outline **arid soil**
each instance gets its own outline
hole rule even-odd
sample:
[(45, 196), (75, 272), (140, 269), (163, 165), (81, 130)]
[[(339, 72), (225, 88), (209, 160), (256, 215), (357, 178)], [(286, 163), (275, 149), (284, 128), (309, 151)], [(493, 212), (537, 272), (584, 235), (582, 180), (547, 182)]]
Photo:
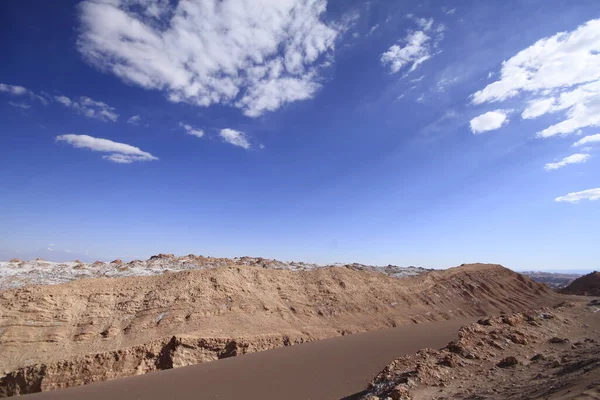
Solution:
[(566, 287), (559, 291), (562, 293), (567, 294), (590, 296), (600, 296), (600, 272), (594, 271), (575, 280), (570, 284)]
[(84, 279), (60, 285), (32, 286), (0, 292), (0, 372), (4, 372), (0, 385), (7, 395), (50, 390), (177, 367), (346, 334), (422, 322), (520, 311), (555, 304), (560, 296), (547, 288), (498, 265), (473, 264), (402, 279), (393, 278), (385, 274), (342, 267), (321, 268), (305, 271), (295, 271), (243, 266), (222, 267), (144, 277)]
[(424, 349), (414, 354), (398, 358), (385, 368), (370, 384), (367, 390), (360, 398), (369, 400), (384, 399), (400, 400), (417, 399), (583, 399), (600, 398), (600, 329), (599, 300), (579, 299), (564, 301), (551, 308), (544, 308), (503, 316), (484, 318), (459, 330), (459, 340), (451, 342), (442, 350)]

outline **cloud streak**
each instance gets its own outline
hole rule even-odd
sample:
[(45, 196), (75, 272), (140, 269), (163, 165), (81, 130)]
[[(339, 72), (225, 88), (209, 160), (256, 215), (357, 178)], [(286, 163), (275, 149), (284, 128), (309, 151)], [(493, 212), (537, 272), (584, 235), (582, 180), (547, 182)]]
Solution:
[(584, 137), (573, 144), (573, 146), (578, 147), (590, 144), (596, 143), (600, 143), (600, 132), (599, 134), (589, 135)]
[(549, 171), (558, 169), (570, 164), (577, 164), (586, 162), (590, 158), (590, 154), (577, 153), (564, 158), (564, 159), (559, 162), (555, 163), (548, 163), (544, 165), (545, 170)]
[(30, 90), (22, 86), (5, 84), (0, 82), (0, 92), (7, 93), (14, 96), (24, 96), (28, 97), (32, 100), (38, 101), (45, 105), (49, 104), (49, 100), (45, 97), (37, 94)]
[(203, 130), (195, 128), (191, 125), (180, 122), (180, 126), (185, 130), (187, 134), (198, 137), (199, 138), (203, 137), (205, 133), (204, 132)]
[(103, 102), (97, 101), (85, 96), (81, 96), (78, 101), (73, 100), (66, 96), (63, 95), (59, 96), (55, 96), (55, 100), (65, 106), (74, 110), (78, 113), (84, 116), (104, 121), (116, 122), (119, 116), (115, 111), (114, 107), (112, 107)]
[(131, 116), (127, 121), (128, 124), (134, 125), (138, 126), (141, 120), (141, 117), (138, 115), (133, 115), (135, 116)]
[(578, 192), (569, 193), (565, 196), (558, 197), (554, 200), (557, 202), (563, 202), (576, 203), (582, 200), (587, 200), (594, 201), (600, 199), (600, 188), (593, 188), (595, 189), (590, 189)]
[(56, 142), (63, 141), (71, 145), (76, 148), (83, 148), (98, 152), (111, 153), (102, 157), (105, 159), (117, 163), (128, 164), (141, 161), (153, 161), (158, 159), (151, 154), (131, 145), (112, 141), (107, 139), (92, 137), (88, 135), (68, 134), (56, 136)]

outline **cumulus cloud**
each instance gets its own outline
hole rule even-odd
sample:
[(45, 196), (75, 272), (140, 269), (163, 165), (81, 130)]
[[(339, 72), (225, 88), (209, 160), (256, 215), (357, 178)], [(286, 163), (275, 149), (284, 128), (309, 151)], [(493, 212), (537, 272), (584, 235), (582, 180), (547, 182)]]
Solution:
[(536, 118), (549, 113), (564, 112), (564, 117), (561, 121), (538, 132), (537, 136), (545, 138), (557, 135), (570, 134), (582, 128), (600, 125), (600, 18), (588, 22), (569, 32), (561, 32), (549, 37), (542, 39), (503, 62), (499, 79), (473, 94), (472, 99), (474, 104), (503, 101), (524, 94), (533, 96), (522, 114), (522, 118), (527, 119)]
[(582, 200), (587, 200), (594, 201), (600, 199), (600, 188), (593, 188), (595, 189), (590, 189), (578, 192), (569, 193), (565, 196), (557, 197), (554, 201), (561, 202), (565, 202), (576, 203)]
[(78, 113), (87, 117), (97, 119), (103, 121), (107, 121), (116, 122), (119, 116), (115, 111), (114, 107), (109, 106), (105, 103), (97, 101), (85, 96), (81, 96), (78, 101), (73, 100), (66, 96), (62, 95), (58, 96), (55, 96), (55, 100), (65, 106), (74, 110)]
[(391, 73), (396, 73), (407, 67), (409, 73), (417, 69), (421, 64), (437, 54), (437, 48), (443, 37), (444, 26), (440, 24), (434, 29), (434, 19), (414, 18), (410, 13), (408, 17), (414, 20), (421, 30), (413, 31), (409, 31), (406, 37), (397, 44), (392, 45), (388, 50), (381, 55), (380, 62), (385, 66), (389, 66)]
[(590, 158), (589, 154), (578, 153), (569, 156), (558, 162), (554, 163), (547, 163), (544, 168), (548, 171), (558, 169), (570, 164), (577, 164), (586, 162)]
[(250, 144), (247, 139), (244, 133), (242, 132), (231, 129), (221, 129), (220, 134), (224, 141), (233, 145), (241, 147), (245, 149), (250, 149)]
[(499, 109), (500, 110), (490, 111), (485, 113), (474, 118), (470, 121), (470, 125), (471, 131), (475, 134), (477, 134), (488, 131), (498, 129), (502, 126), (508, 122), (507, 111)]
[(139, 115), (134, 115), (136, 116), (131, 116), (127, 121), (128, 124), (135, 125), (139, 125), (141, 118)]
[(76, 148), (83, 148), (98, 152), (111, 153), (102, 157), (105, 159), (114, 162), (127, 164), (140, 161), (151, 161), (159, 159), (151, 154), (143, 151), (137, 147), (122, 143), (112, 141), (107, 139), (91, 137), (87, 135), (65, 134), (56, 137), (56, 141), (64, 141)]
[(326, 0), (181, 0), (176, 4), (167, 0), (156, 1), (142, 0), (85, 0), (79, 6), (81, 29), (77, 44), (79, 51), (92, 65), (116, 75), (125, 81), (145, 88), (164, 91), (171, 102), (184, 102), (205, 107), (214, 104), (224, 104), (239, 108), (248, 116), (257, 117), (268, 111), (273, 111), (290, 102), (311, 98), (320, 86), (320, 69), (329, 62), (337, 38), (345, 28), (342, 23), (325, 23), (322, 17), (326, 10)]
[(179, 125), (185, 130), (187, 134), (195, 136), (200, 138), (204, 136), (204, 131), (200, 129), (195, 128), (191, 125), (180, 122)]
[(598, 134), (590, 135), (586, 136), (574, 143), (574, 146), (577, 147), (593, 143), (600, 143), (600, 133)]

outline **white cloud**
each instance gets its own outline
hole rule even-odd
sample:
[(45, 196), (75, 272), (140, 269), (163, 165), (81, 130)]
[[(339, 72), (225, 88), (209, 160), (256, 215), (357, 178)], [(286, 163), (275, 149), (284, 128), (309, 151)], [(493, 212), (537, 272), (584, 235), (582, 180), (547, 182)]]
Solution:
[(553, 107), (555, 99), (553, 98), (543, 98), (541, 99), (537, 99), (529, 102), (527, 108), (523, 111), (522, 116), (523, 119), (529, 119), (536, 118), (550, 111)]
[(447, 87), (452, 85), (459, 81), (460, 78), (458, 76), (454, 76), (452, 77), (446, 77), (439, 79), (437, 83), (436, 84), (436, 90), (439, 92), (445, 92)]
[(521, 117), (527, 119), (536, 118), (546, 114), (563, 111), (565, 116), (563, 120), (539, 132), (536, 136), (544, 138), (562, 134), (570, 134), (582, 128), (600, 125), (600, 19), (589, 21), (570, 32), (562, 32), (540, 40), (503, 63), (500, 74), (500, 79), (488, 85), (483, 89), (473, 94), (472, 100), (475, 104), (504, 101), (522, 94), (531, 94), (536, 97), (529, 102)]
[(432, 28), (434, 20), (432, 19), (434, 18), (425, 19), (427, 18), (417, 18), (415, 21), (420, 28), (422, 28), (423, 31), (428, 31)]
[(424, 62), (434, 56), (437, 52), (436, 48), (443, 37), (444, 26), (440, 24), (433, 30), (434, 19), (414, 18), (410, 13), (407, 17), (413, 19), (421, 29), (417, 31), (410, 31), (402, 41), (403, 45), (394, 44), (385, 52), (381, 55), (380, 60), (383, 66), (389, 66), (391, 73), (396, 73), (408, 66), (408, 73), (415, 70)]
[(187, 134), (195, 136), (200, 138), (204, 136), (204, 131), (200, 129), (195, 128), (191, 125), (180, 122), (179, 125), (185, 130)]
[(577, 147), (592, 143), (596, 143), (600, 142), (600, 132), (599, 134), (589, 135), (584, 137), (573, 144), (573, 146)]
[(452, 15), (456, 12), (456, 8), (453, 8), (447, 11), (446, 12), (447, 15)]
[(583, 163), (587, 161), (591, 156), (588, 154), (577, 153), (564, 158), (564, 159), (559, 162), (555, 163), (549, 163), (545, 164), (544, 168), (548, 171), (558, 169), (570, 164), (574, 164)]
[(55, 96), (55, 100), (65, 106), (73, 109), (78, 113), (87, 117), (97, 119), (103, 121), (109, 121), (116, 122), (119, 116), (115, 111), (114, 107), (109, 106), (105, 103), (97, 101), (85, 96), (81, 96), (78, 101), (73, 100), (66, 96), (63, 95), (59, 96)]
[(28, 93), (27, 89), (21, 86), (9, 85), (1, 83), (0, 84), (0, 92), (6, 92), (15, 95), (22, 95)]
[(470, 125), (471, 131), (475, 134), (497, 129), (508, 122), (507, 115), (507, 110), (497, 109), (499, 110), (490, 111), (478, 116), (474, 118), (470, 121)]
[(112, 141), (107, 139), (91, 137), (87, 135), (65, 134), (56, 137), (56, 141), (64, 141), (76, 148), (84, 148), (99, 152), (112, 153), (102, 158), (118, 163), (130, 163), (138, 161), (151, 161), (159, 159), (151, 154), (143, 151), (137, 147), (122, 143)]
[(241, 147), (245, 149), (250, 149), (250, 144), (245, 136), (246, 135), (242, 132), (231, 129), (222, 129), (220, 132), (220, 136), (227, 142), (233, 145)]
[(134, 115), (136, 116), (131, 116), (127, 121), (128, 124), (137, 125), (139, 125), (141, 118), (139, 115)]
[(515, 96), (522, 92), (535, 92), (550, 89), (563, 88), (600, 79), (600, 24), (600, 20), (592, 20), (570, 32), (562, 32), (550, 37), (542, 39), (514, 56), (502, 64), (501, 79), (490, 84), (473, 95), (473, 102), (477, 104), (492, 101), (501, 101)]
[(376, 30), (379, 28), (379, 24), (375, 24), (377, 25), (372, 26), (369, 31), (367, 35), (368, 36), (372, 35), (375, 31)]
[(16, 107), (24, 109), (29, 109), (31, 106), (27, 104), (23, 103), (18, 103), (10, 101), (8, 103), (13, 106)]
[[(0, 92), (8, 93), (12, 95), (19, 96), (27, 96), (34, 100), (40, 101), (42, 104), (46, 105), (50, 102), (43, 96), (38, 95), (24, 87), (15, 85), (11, 85), (0, 83)], [(41, 93), (45, 94), (44, 92)]]
[(581, 200), (587, 200), (594, 201), (600, 199), (600, 188), (593, 188), (595, 189), (590, 189), (578, 192), (569, 193), (565, 196), (555, 198), (555, 201), (560, 202), (566, 202), (575, 203)]
[(313, 97), (320, 85), (320, 70), (334, 49), (335, 41), (346, 27), (341, 23), (326, 23), (321, 19), (326, 9), (326, 0), (181, 0), (175, 7), (163, 0), (152, 11), (139, 5), (152, 4), (147, 0), (85, 0), (80, 6), (81, 33), (78, 39), (78, 49), (89, 62), (99, 68), (111, 72), (127, 82), (149, 89), (156, 89), (166, 92), (168, 99), (174, 102), (184, 102), (205, 107), (215, 103), (229, 105), (242, 109), (247, 116), (256, 117), (267, 111), (273, 111), (287, 103)]

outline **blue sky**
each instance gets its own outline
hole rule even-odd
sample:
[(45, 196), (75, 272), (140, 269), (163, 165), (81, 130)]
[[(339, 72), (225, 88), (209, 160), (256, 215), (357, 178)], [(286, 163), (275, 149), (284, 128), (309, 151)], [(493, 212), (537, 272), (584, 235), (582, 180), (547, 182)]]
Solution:
[(467, 262), (497, 262), (515, 269), (600, 269), (598, 238), (600, 185), (600, 9), (595, 1), (439, 1), (424, 2), (309, 0), (243, 0), (207, 1), (93, 0), (64, 2), (62, 8), (34, 0), (0, 3), (0, 132), (0, 251), (29, 252), (50, 246), (102, 258), (144, 258), (160, 252), (231, 257), (246, 255), (316, 262), (350, 262), (447, 267)]

